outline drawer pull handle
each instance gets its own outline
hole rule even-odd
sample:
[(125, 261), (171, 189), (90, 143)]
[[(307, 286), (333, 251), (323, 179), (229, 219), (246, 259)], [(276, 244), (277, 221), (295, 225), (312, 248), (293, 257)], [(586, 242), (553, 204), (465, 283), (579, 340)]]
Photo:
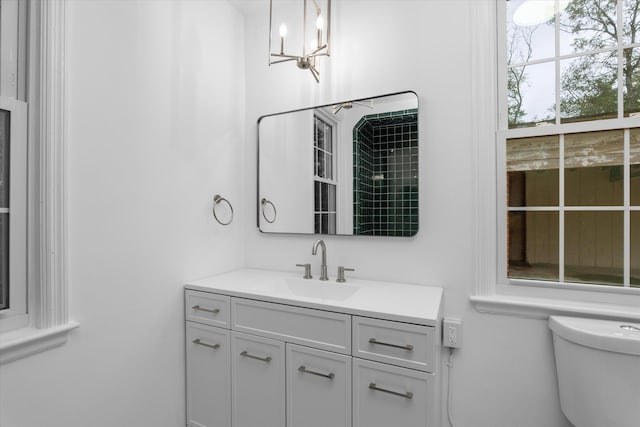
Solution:
[(193, 343), (199, 345), (215, 349), (218, 349), (220, 346), (220, 344), (210, 344), (203, 342), (198, 338), (193, 341)]
[(198, 305), (196, 305), (192, 307), (192, 309), (202, 311), (209, 312), (214, 314), (218, 314), (220, 311), (220, 309), (211, 309), (203, 308)]
[(272, 358), (269, 356), (268, 356), (265, 358), (260, 357), (249, 354), (247, 351), (244, 351), (239, 354), (244, 357), (250, 358), (268, 363), (271, 362)]
[(372, 338), (368, 340), (370, 344), (375, 344), (396, 348), (403, 349), (409, 351), (413, 351), (413, 345), (400, 345), (382, 342), (378, 341), (374, 338)]
[(336, 375), (333, 373), (326, 374), (310, 370), (309, 370), (304, 366), (300, 366), (297, 371), (301, 372), (306, 373), (318, 376), (330, 379), (333, 379)]
[(369, 389), (370, 389), (386, 393), (405, 398), (410, 399), (414, 398), (413, 397), (413, 393), (411, 392), (401, 393), (379, 387), (374, 383), (370, 383), (369, 385)]

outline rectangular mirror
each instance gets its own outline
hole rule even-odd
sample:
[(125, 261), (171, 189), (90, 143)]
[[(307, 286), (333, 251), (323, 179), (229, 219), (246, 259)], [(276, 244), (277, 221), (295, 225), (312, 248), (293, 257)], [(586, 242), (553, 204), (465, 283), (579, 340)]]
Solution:
[(263, 116), (258, 119), (258, 227), (262, 232), (276, 233), (358, 235), (375, 236), (414, 236), (418, 230), (418, 97), (413, 91), (399, 93)]

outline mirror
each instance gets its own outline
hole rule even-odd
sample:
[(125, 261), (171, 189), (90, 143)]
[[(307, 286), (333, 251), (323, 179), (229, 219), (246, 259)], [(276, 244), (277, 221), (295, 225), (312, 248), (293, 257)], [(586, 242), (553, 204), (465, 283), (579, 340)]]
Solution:
[(323, 234), (412, 237), (418, 230), (418, 97), (413, 91), (399, 93), (263, 116), (258, 121), (258, 227), (263, 232), (274, 233)]

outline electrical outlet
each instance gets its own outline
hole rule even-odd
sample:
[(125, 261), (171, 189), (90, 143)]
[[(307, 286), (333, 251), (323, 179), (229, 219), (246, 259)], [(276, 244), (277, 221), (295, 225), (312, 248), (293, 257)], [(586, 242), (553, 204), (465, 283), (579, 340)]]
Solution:
[(443, 346), (451, 348), (461, 348), (462, 344), (462, 321), (459, 319), (445, 318), (443, 322)]

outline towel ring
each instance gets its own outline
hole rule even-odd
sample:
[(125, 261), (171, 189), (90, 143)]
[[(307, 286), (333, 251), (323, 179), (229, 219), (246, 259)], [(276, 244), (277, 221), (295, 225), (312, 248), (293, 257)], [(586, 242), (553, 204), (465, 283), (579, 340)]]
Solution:
[[(234, 214), (233, 208), (231, 204), (228, 200), (217, 194), (213, 196), (213, 200), (212, 211), (214, 217), (217, 222), (224, 226), (228, 225), (232, 222)], [(228, 206), (231, 212), (231, 215), (228, 221), (226, 222), (221, 221), (218, 217), (216, 213), (216, 207), (220, 202), (225, 202)]]
[[(267, 222), (270, 223), (274, 223), (276, 219), (277, 215), (277, 211), (275, 205), (270, 201), (265, 198), (262, 198), (261, 203), (261, 207), (262, 215)], [(271, 205), (271, 206), (273, 210), (273, 218), (271, 219), (268, 218), (265, 213), (265, 205)]]

